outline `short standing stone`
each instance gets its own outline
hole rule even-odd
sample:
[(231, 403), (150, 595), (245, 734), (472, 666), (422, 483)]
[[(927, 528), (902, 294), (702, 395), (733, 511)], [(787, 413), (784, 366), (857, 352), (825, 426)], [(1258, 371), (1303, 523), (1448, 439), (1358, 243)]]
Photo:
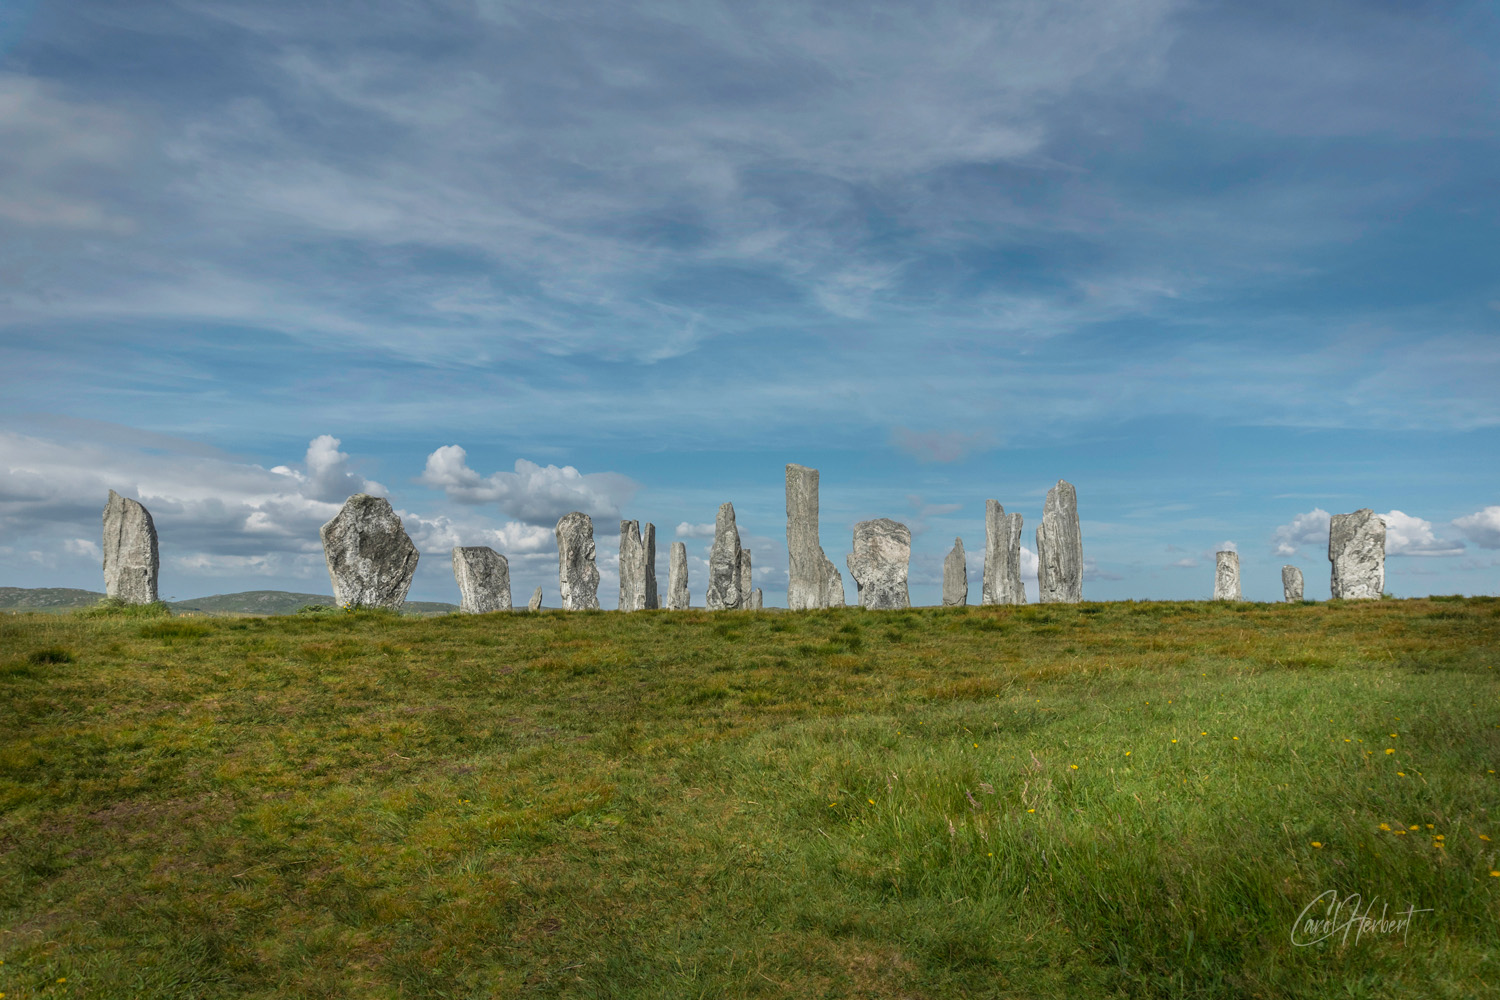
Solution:
[(872, 610), (901, 609), (910, 607), (907, 583), (911, 534), (905, 525), (887, 518), (858, 522), (853, 528), (853, 551), (847, 558), (847, 565), (857, 584), (860, 607)]
[(669, 583), (666, 608), (670, 610), (687, 610), (690, 606), (690, 601), (686, 547), (684, 542), (673, 542), (670, 548), (669, 559)]
[(528, 611), (532, 612), (536, 612), (540, 610), (542, 606), (542, 598), (543, 590), (541, 586), (537, 586), (528, 604)]
[(148, 604), (157, 602), (159, 565), (158, 538), (151, 515), (138, 501), (122, 497), (111, 489), (103, 515), (103, 570), (107, 595), (128, 604)]
[(967, 604), (968, 586), (965, 554), (961, 538), (955, 538), (955, 544), (944, 560), (942, 602), (945, 607), (963, 606)]
[(1299, 602), (1303, 600), (1304, 586), (1303, 575), (1299, 567), (1291, 565), (1282, 566), (1281, 574), (1284, 592), (1284, 599), (1288, 602)]
[(1020, 573), (1020, 548), (1023, 519), (1020, 513), (1005, 514), (1003, 507), (998, 501), (990, 499), (986, 501), (986, 544), (983, 571), (981, 600), (984, 605), (1026, 604), (1024, 585)]
[(656, 541), (654, 524), (648, 523), (642, 528), (642, 544), (644, 560), (645, 609), (656, 609), (660, 607), (655, 565), (656, 549)]
[(742, 551), (732, 503), (726, 502), (720, 506), (716, 519), (715, 539), (710, 553), (708, 585), (705, 604), (709, 610), (732, 610), (740, 607), (740, 563)]
[(1076, 490), (1072, 484), (1061, 479), (1047, 494), (1042, 521), (1036, 532), (1040, 602), (1046, 603), (1076, 603), (1081, 601), (1082, 555), (1081, 532), (1077, 508)]
[(376, 607), (398, 609), (403, 605), (419, 559), (418, 551), (404, 530), (402, 523), (387, 500), (366, 494), (357, 494), (348, 498), (337, 515), (321, 527), (320, 534), (336, 603), (341, 607)]
[(512, 610), (511, 590), (507, 558), (488, 547), (455, 547), (452, 551), (453, 568), (461, 597), (459, 611), (466, 613), (483, 613)]
[(627, 612), (643, 610), (647, 607), (645, 580), (645, 553), (638, 521), (632, 520), (621, 520), (620, 525), (619, 564), (619, 610)]
[(748, 609), (753, 589), (752, 564), (752, 557), (751, 550), (743, 547), (740, 558), (740, 582), (739, 591), (741, 598), (741, 609)]
[(1331, 596), (1335, 599), (1379, 599), (1383, 593), (1386, 525), (1383, 519), (1368, 508), (1348, 514), (1333, 515), (1331, 519), (1328, 555), (1331, 565)]
[(823, 568), (823, 594), (821, 607), (830, 608), (837, 608), (846, 606), (843, 582), (841, 574), (833, 563), (825, 557)]
[(791, 611), (844, 605), (841, 575), (819, 544), (819, 470), (789, 463), (786, 468), (787, 545), (788, 549), (788, 607)]
[(1217, 552), (1214, 591), (1214, 600), (1235, 601), (1241, 600), (1241, 592), (1238, 555), (1236, 551), (1225, 550)]
[(600, 576), (595, 563), (595, 546), (592, 521), (587, 514), (575, 511), (561, 517), (555, 529), (559, 558), (559, 577), (560, 599), (563, 610), (598, 610), (597, 588)]

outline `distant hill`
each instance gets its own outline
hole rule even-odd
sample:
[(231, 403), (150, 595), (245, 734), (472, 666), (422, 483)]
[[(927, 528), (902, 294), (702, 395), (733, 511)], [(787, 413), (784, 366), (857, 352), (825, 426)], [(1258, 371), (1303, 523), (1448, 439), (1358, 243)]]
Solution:
[[(335, 602), (331, 595), (310, 594), (275, 591), (252, 591), (233, 594), (217, 595), (169, 603), (174, 611), (214, 615), (279, 615), (292, 614), (302, 607), (313, 604), (331, 606)], [(0, 611), (62, 612), (93, 605), (104, 597), (103, 593), (67, 588), (31, 588), (0, 587)], [(405, 605), (404, 612), (423, 615), (447, 614), (457, 610), (457, 605), (441, 602), (411, 601)]]

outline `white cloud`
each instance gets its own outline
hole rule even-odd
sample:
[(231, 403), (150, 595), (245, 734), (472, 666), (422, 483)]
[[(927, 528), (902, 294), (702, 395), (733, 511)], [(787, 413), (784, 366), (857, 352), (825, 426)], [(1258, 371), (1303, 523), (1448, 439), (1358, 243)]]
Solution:
[(716, 525), (712, 523), (693, 524), (685, 521), (677, 525), (674, 534), (677, 539), (690, 539), (713, 538), (716, 532)]
[(1387, 556), (1398, 555), (1431, 556), (1454, 556), (1463, 554), (1465, 547), (1463, 543), (1445, 540), (1437, 537), (1430, 522), (1397, 510), (1380, 515), (1386, 524), (1385, 552)]
[(1199, 564), (1196, 558), (1189, 557), (1185, 557), (1175, 561), (1169, 565), (1174, 568), (1196, 568)]
[(68, 555), (98, 559), (102, 559), (102, 553), (99, 543), (83, 538), (65, 539), (64, 550)]
[(1276, 527), (1272, 537), (1274, 555), (1289, 556), (1297, 553), (1299, 546), (1306, 544), (1321, 545), (1326, 548), (1331, 516), (1329, 512), (1316, 507), (1312, 511), (1296, 515), (1290, 523)]
[(442, 489), (451, 500), (467, 504), (496, 503), (509, 514), (529, 524), (552, 526), (567, 512), (578, 510), (595, 517), (617, 518), (621, 508), (637, 492), (638, 486), (627, 477), (614, 473), (583, 474), (571, 466), (542, 466), (524, 459), (515, 460), (515, 472), (496, 472), (485, 478), (468, 466), (466, 450), (457, 445), (439, 447), (429, 455), (420, 481), (427, 486)]
[(1500, 548), (1500, 506), (1490, 505), (1472, 514), (1455, 519), (1452, 523), (1467, 539), (1482, 548), (1491, 549)]

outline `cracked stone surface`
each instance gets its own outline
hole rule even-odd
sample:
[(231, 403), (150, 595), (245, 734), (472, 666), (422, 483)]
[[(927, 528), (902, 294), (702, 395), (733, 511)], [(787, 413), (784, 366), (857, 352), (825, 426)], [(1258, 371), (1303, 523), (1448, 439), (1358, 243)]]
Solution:
[(355, 494), (348, 499), (335, 517), (321, 527), (320, 533), (335, 600), (340, 607), (375, 607), (400, 609), (404, 603), (419, 559), (419, 552), (405, 531), (401, 521), (387, 500), (367, 494)]
[(1348, 514), (1333, 515), (1331, 519), (1328, 554), (1331, 565), (1331, 596), (1335, 599), (1379, 599), (1383, 592), (1386, 527), (1384, 520), (1367, 507)]
[(454, 573), (461, 595), (459, 610), (464, 613), (485, 613), (511, 610), (511, 591), (507, 558), (486, 546), (471, 547), (455, 547), (452, 551)]
[(595, 563), (595, 545), (592, 520), (587, 514), (575, 511), (563, 516), (558, 522), (555, 529), (559, 558), (559, 585), (562, 610), (599, 610), (597, 591), (600, 576)]
[(111, 489), (103, 513), (103, 567), (106, 595), (129, 604), (150, 604), (158, 600), (159, 559), (157, 534), (150, 513), (138, 501), (123, 497)]
[(1020, 554), (1023, 517), (1018, 513), (1006, 514), (1002, 505), (993, 498), (986, 501), (986, 544), (982, 578), (981, 602), (985, 605), (1010, 604), (1026, 604), (1026, 598), (1021, 573)]
[(946, 556), (944, 562), (942, 596), (942, 603), (944, 607), (963, 606), (967, 604), (968, 585), (965, 554), (961, 538), (955, 538), (954, 546)]
[(687, 559), (685, 542), (672, 542), (669, 557), (669, 587), (666, 607), (670, 610), (687, 610), (690, 606), (690, 600)]
[(1080, 523), (1078, 515), (1076, 491), (1073, 485), (1062, 479), (1047, 493), (1041, 525), (1037, 528), (1036, 537), (1039, 568), (1039, 598), (1042, 603), (1077, 603), (1082, 601), (1082, 548)]
[(709, 557), (709, 578), (705, 604), (708, 610), (734, 610), (740, 606), (740, 563), (742, 551), (732, 503), (726, 502), (720, 506), (716, 518), (715, 538)]
[(853, 530), (853, 552), (847, 556), (846, 563), (857, 584), (859, 605), (870, 610), (904, 609), (910, 606), (907, 582), (910, 555), (911, 533), (905, 525), (886, 517), (857, 523)]
[(1238, 555), (1236, 551), (1225, 550), (1217, 552), (1215, 573), (1214, 600), (1237, 601), (1242, 600), (1241, 591)]
[(1291, 565), (1282, 566), (1281, 574), (1285, 601), (1290, 602), (1299, 602), (1303, 600), (1304, 584), (1302, 571), (1298, 567)]

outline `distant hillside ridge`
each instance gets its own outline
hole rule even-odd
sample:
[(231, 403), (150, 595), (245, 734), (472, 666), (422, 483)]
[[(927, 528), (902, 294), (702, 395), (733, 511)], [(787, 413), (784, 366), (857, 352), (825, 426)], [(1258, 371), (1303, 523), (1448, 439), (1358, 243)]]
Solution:
[[(169, 602), (169, 606), (175, 611), (214, 615), (282, 615), (293, 614), (306, 605), (332, 606), (335, 602), (331, 595), (262, 590), (212, 596)], [(70, 588), (32, 588), (0, 587), (0, 611), (64, 612), (93, 605), (105, 597), (104, 593)], [(409, 601), (403, 607), (404, 612), (425, 615), (445, 614), (457, 611), (458, 605), (442, 602)]]

